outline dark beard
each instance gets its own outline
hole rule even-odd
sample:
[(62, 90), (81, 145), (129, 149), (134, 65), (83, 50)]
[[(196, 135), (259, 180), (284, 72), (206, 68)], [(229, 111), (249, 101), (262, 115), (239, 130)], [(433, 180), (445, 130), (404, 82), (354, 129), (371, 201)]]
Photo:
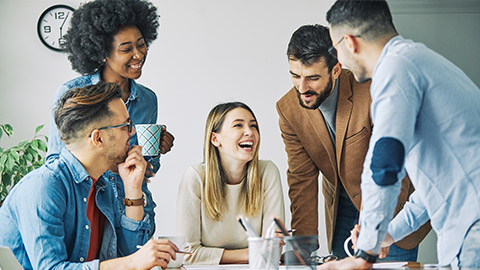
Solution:
[(110, 171), (115, 173), (118, 174), (118, 164), (119, 164), (125, 161), (128, 155), (128, 154), (123, 155), (125, 156), (119, 155), (115, 156), (111, 156), (107, 157), (111, 162), (111, 165), (109, 169)]
[(332, 87), (333, 83), (332, 76), (330, 76), (329, 81), (325, 88), (319, 94), (313, 91), (308, 91), (303, 94), (310, 94), (316, 96), (316, 101), (315, 99), (312, 105), (310, 105), (304, 104), (304, 103), (301, 97), (302, 94), (299, 92), (297, 88), (295, 88), (297, 93), (298, 101), (299, 99), (299, 104), (304, 108), (313, 110), (318, 109), (318, 108), (328, 97), (331, 93), (332, 91)]

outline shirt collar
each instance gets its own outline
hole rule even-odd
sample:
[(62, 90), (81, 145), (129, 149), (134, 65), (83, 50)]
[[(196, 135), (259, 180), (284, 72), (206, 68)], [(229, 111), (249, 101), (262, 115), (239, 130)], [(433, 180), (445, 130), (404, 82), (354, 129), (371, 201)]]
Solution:
[(372, 77), (373, 77), (378, 67), (382, 61), (384, 57), (387, 53), (390, 47), (393, 46), (396, 41), (400, 41), (403, 40), (403, 37), (399, 35), (397, 35), (390, 39), (384, 46), (382, 50), (378, 60), (372, 73)]
[(335, 85), (333, 90), (331, 94), (323, 101), (319, 107), (320, 111), (325, 112), (331, 112), (329, 111), (335, 112), (336, 110), (337, 105), (338, 93), (339, 80), (338, 77), (335, 81)]
[(64, 162), (68, 169), (72, 178), (76, 183), (80, 183), (90, 178), (89, 174), (88, 173), (78, 159), (65, 147), (64, 147), (61, 152), (60, 157)]
[[(125, 104), (127, 104), (131, 101), (138, 99), (137, 90), (137, 85), (135, 81), (131, 79), (129, 79), (130, 83), (130, 94)], [(96, 72), (97, 73), (92, 74), (92, 79), (91, 77), (92, 84), (95, 84), (99, 82), (101, 78), (100, 75), (100, 71)]]
[(100, 72), (97, 72), (91, 75), (91, 80), (92, 84), (97, 84), (100, 80)]
[(130, 94), (125, 104), (127, 104), (131, 101), (138, 99), (137, 90), (137, 85), (135, 81), (131, 79), (130, 80)]

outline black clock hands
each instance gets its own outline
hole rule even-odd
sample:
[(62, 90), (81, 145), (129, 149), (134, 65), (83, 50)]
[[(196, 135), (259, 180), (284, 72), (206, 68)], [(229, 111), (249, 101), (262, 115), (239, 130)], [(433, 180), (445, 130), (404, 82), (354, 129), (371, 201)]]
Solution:
[(59, 41), (59, 45), (63, 46), (65, 44), (65, 40), (63, 39), (63, 35), (62, 30), (65, 23), (70, 13), (71, 12), (68, 12), (64, 20), (63, 21), (62, 26), (61, 24), (59, 31), (60, 29)]

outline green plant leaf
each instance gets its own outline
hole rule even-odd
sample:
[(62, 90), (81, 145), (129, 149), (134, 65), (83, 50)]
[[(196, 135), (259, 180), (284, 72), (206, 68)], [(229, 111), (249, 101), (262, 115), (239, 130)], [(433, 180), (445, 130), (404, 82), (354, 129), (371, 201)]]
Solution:
[(19, 180), (23, 177), (23, 174), (18, 174), (14, 176), (13, 179), (13, 185), (17, 184)]
[(6, 159), (7, 161), (8, 156), (8, 152), (6, 151), (4, 152), (2, 152), (0, 156), (0, 164), (5, 164)]
[(39, 145), (39, 149), (44, 152), (47, 152), (47, 144), (44, 142), (38, 139), (38, 141), (37, 139)]
[(20, 142), (17, 146), (18, 147), (24, 149), (30, 142), (26, 140), (24, 140)]
[(2, 125), (2, 128), (6, 135), (9, 136), (13, 135), (13, 127), (9, 124), (6, 124)]
[(36, 135), (44, 126), (45, 125), (41, 125), (37, 127), (36, 126), (35, 133)]
[(20, 167), (16, 172), (15, 176), (14, 177), (14, 183), (15, 185), (17, 181), (27, 173), (27, 167)]
[(19, 162), (20, 157), (19, 153), (15, 150), (11, 150), (9, 154), (9, 158), (13, 159), (15, 162)]
[[(35, 128), (35, 136), (31, 141), (27, 140), (23, 140), (15, 146), (6, 149), (0, 148), (0, 177), (1, 181), (0, 188), (0, 200), (4, 199), (8, 192), (9, 188), (14, 186), (23, 176), (44, 164), (44, 159), (40, 153), (47, 151), (47, 147), (48, 137), (43, 135), (36, 135), (44, 128), (44, 124)], [(13, 127), (8, 124), (0, 124), (0, 138), (5, 134), (9, 136), (13, 135)]]
[(26, 148), (26, 152), (30, 153), (31, 154), (33, 155), (31, 156), (36, 156), (38, 152), (35, 150), (30, 146), (31, 147)]
[(3, 203), (4, 198), (6, 197), (7, 193), (6, 189), (3, 188), (3, 184), (1, 185), (0, 186), (1, 187), (2, 187), (0, 190), (0, 198)]
[(38, 140), (33, 140), (30, 146), (31, 148), (37, 152), (39, 151), (39, 149)]
[(10, 154), (9, 157), (6, 161), (5, 166), (7, 172), (11, 172), (15, 164), (15, 162), (13, 158), (10, 158)]
[(2, 177), (2, 184), (3, 184), (5, 188), (11, 184), (11, 174), (3, 174)]
[(33, 155), (31, 153), (27, 152), (25, 155), (25, 159), (29, 162), (32, 162), (33, 160)]
[(26, 158), (24, 156), (20, 156), (18, 163), (20, 167), (22, 167), (26, 166), (27, 162)]
[(39, 156), (39, 159), (31, 164), (36, 167), (34, 168), (37, 168), (43, 165), (44, 163), (44, 159)]

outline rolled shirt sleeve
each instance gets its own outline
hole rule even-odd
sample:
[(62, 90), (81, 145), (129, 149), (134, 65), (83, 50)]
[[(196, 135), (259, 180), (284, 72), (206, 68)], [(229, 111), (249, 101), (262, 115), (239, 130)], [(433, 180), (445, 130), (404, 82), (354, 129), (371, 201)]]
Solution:
[(409, 199), (404, 206), (404, 207), (390, 223), (388, 229), (389, 234), (391, 235), (395, 242), (402, 240), (405, 237), (419, 229), (419, 228), (429, 220), (429, 217), (426, 208), (423, 203), (420, 197), (419, 198), (419, 193), (415, 191), (411, 194)]

